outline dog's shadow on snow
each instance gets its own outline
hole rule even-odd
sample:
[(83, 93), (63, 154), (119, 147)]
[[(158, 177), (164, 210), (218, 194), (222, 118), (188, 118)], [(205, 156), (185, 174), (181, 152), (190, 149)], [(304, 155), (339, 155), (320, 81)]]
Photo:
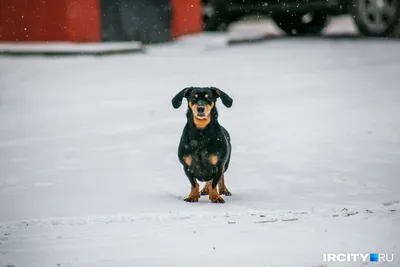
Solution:
[[(226, 202), (220, 205), (231, 205), (229, 204), (238, 205), (243, 205), (248, 204), (253, 202), (262, 203), (269, 203), (276, 202), (276, 198), (272, 195), (267, 192), (262, 191), (254, 193), (254, 190), (250, 191), (244, 190), (246, 191), (242, 191), (232, 192), (232, 196), (221, 195)], [(188, 193), (178, 192), (164, 192), (160, 195), (161, 201), (167, 201), (166, 198), (170, 200), (174, 200), (188, 205), (219, 205), (210, 202), (208, 195), (201, 196), (198, 202), (185, 202), (184, 200), (187, 196)]]

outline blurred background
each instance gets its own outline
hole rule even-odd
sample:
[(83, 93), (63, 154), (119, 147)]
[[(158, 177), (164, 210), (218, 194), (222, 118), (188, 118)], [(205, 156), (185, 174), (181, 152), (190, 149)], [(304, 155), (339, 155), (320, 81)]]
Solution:
[(25, 1), (21, 0), (0, 0), (0, 42), (72, 42), (85, 43), (138, 41), (144, 44), (167, 42), (188, 34), (194, 34), (202, 32), (231, 34), (234, 39), (255, 39), (273, 36), (310, 36), (329, 35), (342, 36), (394, 37), (399, 36), (399, 0), (233, 0), (70, 0), (51, 1), (39, 0)]

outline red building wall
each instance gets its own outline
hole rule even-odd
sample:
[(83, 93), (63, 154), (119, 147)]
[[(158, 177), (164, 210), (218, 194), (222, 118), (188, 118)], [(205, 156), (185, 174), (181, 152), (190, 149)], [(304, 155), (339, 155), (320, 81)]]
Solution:
[(96, 42), (99, 42), (101, 37), (100, 30), (100, 13), (98, 0), (0, 0), (0, 41), (37, 41), (41, 42), (48, 41)]
[[(102, 36), (101, 13), (100, 0), (0, 0), (0, 41), (15, 42), (45, 42), (58, 41), (81, 42), (101, 42)], [(188, 34), (202, 32), (201, 9), (200, 0), (170, 0), (172, 12), (171, 34), (173, 38)]]
[(173, 38), (175, 38), (183, 35), (197, 33), (202, 31), (202, 25), (201, 4), (201, 0), (171, 0), (173, 18), (172, 23), (172, 32)]

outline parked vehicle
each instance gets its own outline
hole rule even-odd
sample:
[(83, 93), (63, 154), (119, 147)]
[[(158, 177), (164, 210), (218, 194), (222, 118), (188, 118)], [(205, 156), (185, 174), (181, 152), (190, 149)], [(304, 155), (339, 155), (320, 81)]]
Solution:
[(217, 31), (226, 29), (228, 25), (248, 15), (269, 15), (284, 32), (289, 35), (302, 35), (319, 34), (325, 26), (329, 16), (334, 16), (348, 14), (352, 16), (360, 33), (366, 36), (381, 37), (386, 37), (391, 35), (394, 31), (399, 21), (400, 13), (400, 0), (202, 0), (203, 8), (203, 23), (205, 31)]

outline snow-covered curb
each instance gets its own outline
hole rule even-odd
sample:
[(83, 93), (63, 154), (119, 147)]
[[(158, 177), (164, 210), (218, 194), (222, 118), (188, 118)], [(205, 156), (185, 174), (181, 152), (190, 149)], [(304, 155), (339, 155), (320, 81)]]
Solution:
[(51, 42), (47, 43), (37, 42), (26, 42), (20, 43), (4, 42), (0, 42), (0, 54), (17, 55), (27, 55), (31, 54), (36, 55), (36, 54), (43, 55), (76, 55), (76, 54), (100, 55), (120, 53), (126, 53), (141, 52), (145, 49), (141, 42), (123, 42), (101, 43), (80, 43), (58, 42)]

